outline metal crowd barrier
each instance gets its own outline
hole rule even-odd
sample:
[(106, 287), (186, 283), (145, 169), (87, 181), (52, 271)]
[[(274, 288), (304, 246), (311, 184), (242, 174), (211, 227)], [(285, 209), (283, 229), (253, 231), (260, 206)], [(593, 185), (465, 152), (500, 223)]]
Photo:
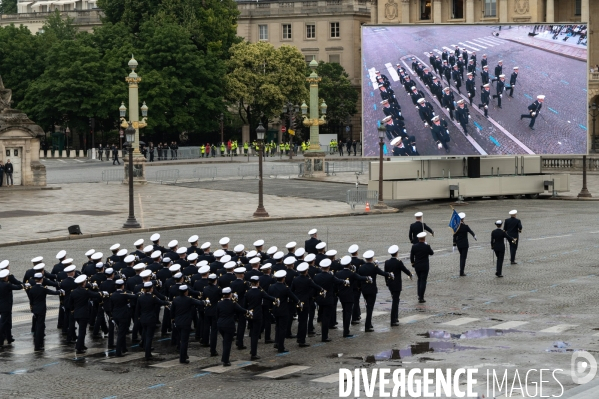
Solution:
[(367, 202), (372, 203), (378, 200), (378, 191), (376, 190), (352, 189), (347, 191), (347, 199), (346, 201), (354, 210), (356, 205), (365, 205)]
[(104, 181), (108, 184), (109, 181), (121, 181), (121, 183), (124, 179), (124, 169), (121, 167), (114, 169), (103, 170), (102, 173), (102, 181)]
[(198, 179), (196, 180), (200, 181), (203, 178), (211, 179), (214, 180), (217, 175), (217, 168), (213, 167), (205, 167), (203, 168), (198, 168), (194, 169), (193, 173), (193, 177)]
[(289, 176), (290, 179), (293, 175), (301, 176), (300, 171), (301, 167), (297, 165), (304, 165), (302, 164), (298, 164), (296, 165), (272, 165), (270, 169), (270, 175), (275, 177), (280, 176)]
[(347, 161), (345, 162), (325, 162), (325, 169), (326, 175), (335, 175), (340, 172), (357, 172), (363, 174), (365, 170), (364, 162), (360, 161)]
[(177, 169), (173, 169), (169, 170), (164, 170), (156, 171), (155, 181), (159, 182), (162, 184), (166, 182), (166, 183), (170, 183), (171, 182), (176, 183), (179, 178), (179, 170)]
[(259, 175), (259, 170), (258, 166), (239, 166), (238, 169), (238, 176), (240, 176), (243, 180), (243, 178), (248, 176), (252, 176), (258, 179)]

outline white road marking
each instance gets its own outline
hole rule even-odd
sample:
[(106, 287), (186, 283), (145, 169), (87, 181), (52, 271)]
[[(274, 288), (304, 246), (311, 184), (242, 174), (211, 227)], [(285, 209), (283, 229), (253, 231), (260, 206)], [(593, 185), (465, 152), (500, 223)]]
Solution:
[(76, 159), (74, 159), (74, 161), (82, 163), (84, 163), (84, 161)]
[[(25, 355), (30, 354), (35, 352), (33, 346), (32, 348), (22, 349), (10, 352), (9, 353), (16, 355)], [(45, 350), (47, 351), (58, 348), (63, 347), (63, 345), (61, 344), (57, 344), (53, 345), (45, 345)]]
[(376, 72), (375, 74), (376, 68), (371, 68), (367, 71), (369, 72), (370, 79), (372, 83), (373, 89), (376, 91), (378, 91), (378, 84), (376, 80)]
[(57, 161), (64, 163), (66, 163), (66, 161), (58, 159), (60, 160)]
[(442, 325), (459, 326), (473, 322), (479, 320), (478, 318), (474, 318), (462, 317), (464, 318), (459, 318), (448, 322), (442, 323), (441, 322)]
[(391, 63), (389, 63), (385, 64), (386, 67), (393, 80), (394, 81), (398, 81), (400, 80), (396, 70), (392, 65)]
[(490, 327), (492, 329), (509, 329), (518, 327), (529, 323), (525, 321), (511, 321), (503, 323)]
[(472, 39), (473, 42), (478, 43), (482, 43), (490, 47), (493, 47), (497, 45), (496, 43), (485, 41), (487, 40), (479, 39)]
[(339, 381), (339, 373), (335, 373), (327, 376), (311, 380), (312, 382), (329, 383), (335, 383)]
[(74, 348), (69, 348), (70, 350), (69, 352), (55, 357), (60, 358), (85, 357), (109, 351), (105, 348), (93, 348), (89, 349), (83, 354), (76, 354)]
[[(14, 316), (12, 319), (12, 324), (15, 325), (25, 323), (31, 321), (32, 315), (31, 313), (27, 314), (26, 314), (18, 316)], [(57, 316), (59, 311), (58, 309), (53, 309), (55, 310), (48, 310), (46, 316), (46, 320), (48, 320), (53, 316)]]
[(578, 326), (579, 325), (565, 324), (561, 324), (551, 327), (547, 328), (540, 331), (538, 332), (541, 333), (560, 333), (574, 328)]
[(474, 44), (475, 45), (484, 49), (488, 48), (487, 47), (477, 43), (469, 41), (466, 41), (466, 43)]
[(437, 49), (433, 49), (434, 52), (440, 55), (442, 54), (442, 51), (441, 51)]
[(526, 239), (529, 241), (541, 240), (555, 238), (568, 237), (573, 235), (571, 234), (567, 234), (569, 235), (550, 236), (546, 237), (534, 238)]
[(382, 316), (380, 315), (385, 315), (389, 314), (389, 312), (381, 311), (373, 311), (372, 316), (373, 317)]
[(267, 372), (266, 373), (258, 374), (257, 377), (262, 377), (275, 379), (283, 376), (301, 371), (309, 368), (311, 367), (305, 366), (287, 366), (289, 367), (285, 367)]
[(496, 37), (489, 37), (485, 39), (489, 41), (490, 41), (499, 45), (503, 44), (506, 42), (502, 39), (500, 39)]
[(227, 367), (225, 367), (222, 365), (212, 367), (201, 370), (203, 371), (220, 374), (225, 372), (244, 367), (248, 366), (255, 363), (255, 362), (239, 360), (240, 361), (231, 362), (231, 366)]
[(473, 49), (475, 51), (479, 51), (479, 49), (470, 45), (466, 44), (462, 42), (460, 42), (458, 43), (464, 47), (467, 47)]
[[(119, 364), (127, 362), (134, 360), (140, 359), (145, 357), (145, 352), (141, 351), (143, 352), (138, 352), (129, 354), (125, 354), (123, 357), (112, 357), (108, 359), (104, 360), (101, 361), (107, 363)], [(160, 355), (157, 353), (152, 353), (153, 357), (154, 356)]]
[(408, 316), (400, 319), (397, 321), (401, 324), (408, 324), (423, 320), (432, 317), (432, 315), (411, 315), (413, 316)]
[[(165, 368), (169, 368), (181, 365), (184, 365), (180, 362), (178, 358), (173, 360), (160, 363), (158, 363), (150, 365), (150, 367)], [(191, 364), (192, 363), (201, 360), (206, 358), (204, 357), (189, 356), (189, 360)]]

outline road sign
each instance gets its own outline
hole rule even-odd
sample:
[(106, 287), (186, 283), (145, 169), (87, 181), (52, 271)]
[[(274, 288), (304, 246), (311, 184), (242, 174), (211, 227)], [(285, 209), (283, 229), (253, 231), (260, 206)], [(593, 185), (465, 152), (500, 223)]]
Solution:
[(281, 129), (281, 132), (284, 132), (282, 133), (286, 132), (286, 128), (284, 125)]
[(295, 131), (291, 129), (289, 129), (289, 134), (291, 135), (295, 135)]

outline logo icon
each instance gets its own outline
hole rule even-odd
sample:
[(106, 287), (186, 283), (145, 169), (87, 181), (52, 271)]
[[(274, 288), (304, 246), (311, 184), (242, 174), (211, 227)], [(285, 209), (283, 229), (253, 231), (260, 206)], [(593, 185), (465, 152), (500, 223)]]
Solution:
[(591, 381), (595, 376), (597, 372), (597, 363), (594, 357), (590, 353), (580, 350), (582, 351), (577, 351), (572, 354), (571, 363), (571, 376), (574, 383), (580, 385), (585, 384)]

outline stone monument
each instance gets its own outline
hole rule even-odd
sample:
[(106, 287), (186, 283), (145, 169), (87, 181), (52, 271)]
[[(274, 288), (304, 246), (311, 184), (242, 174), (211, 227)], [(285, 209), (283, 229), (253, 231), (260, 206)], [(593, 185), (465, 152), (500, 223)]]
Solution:
[(46, 171), (45, 166), (41, 164), (39, 159), (40, 149), (40, 138), (44, 133), (42, 128), (30, 120), (27, 115), (18, 110), (11, 108), (12, 100), (12, 91), (4, 87), (3, 81), (0, 76), (0, 160), (5, 164), (9, 159), (13, 165), (13, 186), (46, 186)]

